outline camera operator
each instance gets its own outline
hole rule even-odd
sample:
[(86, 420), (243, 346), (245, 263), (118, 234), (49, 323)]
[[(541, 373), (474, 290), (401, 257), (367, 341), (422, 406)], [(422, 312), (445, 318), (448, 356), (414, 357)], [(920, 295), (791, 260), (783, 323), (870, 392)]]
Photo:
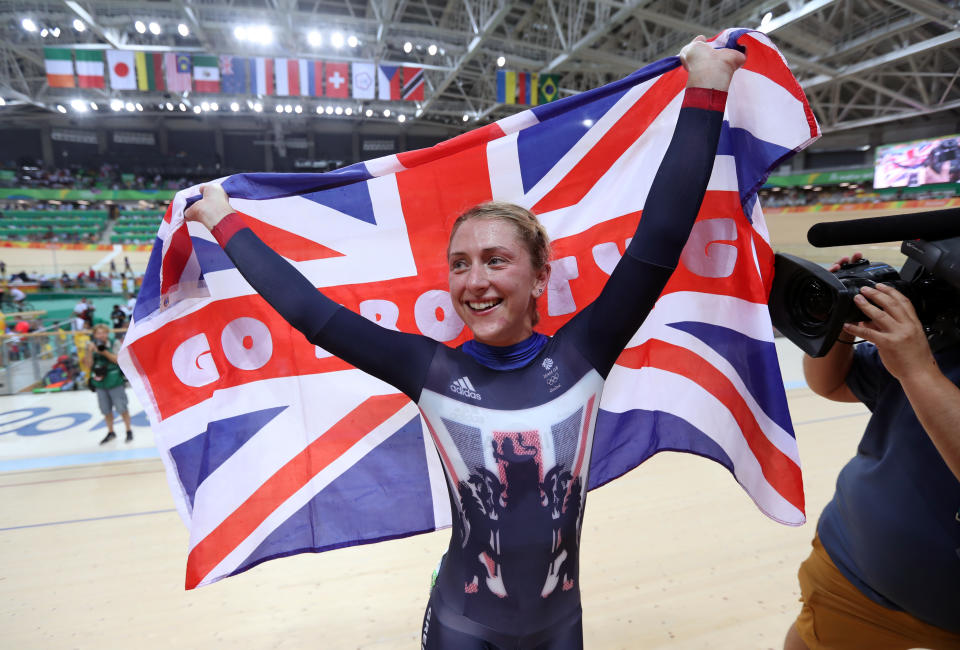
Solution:
[[(854, 457), (839, 473), (835, 494), (820, 516), (811, 554), (799, 568), (802, 608), (785, 641), (785, 650), (834, 649), (960, 648), (960, 387), (960, 345), (933, 353), (912, 304), (904, 295), (888, 285), (878, 284), (876, 288), (864, 287), (853, 300), (869, 321), (845, 324), (840, 338), (825, 357), (804, 357), (803, 368), (808, 385), (817, 394), (835, 401), (861, 401), (873, 412)], [(831, 271), (860, 257), (843, 258)], [(855, 336), (869, 342), (853, 347)]]
[(113, 413), (114, 409), (120, 414), (126, 427), (125, 441), (129, 443), (133, 441), (133, 436), (124, 383), (124, 376), (117, 362), (116, 351), (116, 343), (110, 344), (110, 328), (106, 324), (100, 323), (93, 327), (92, 338), (85, 347), (81, 364), (90, 368), (90, 388), (96, 393), (100, 410), (104, 417), (108, 432), (100, 442), (101, 446), (117, 438), (113, 429), (114, 417)]

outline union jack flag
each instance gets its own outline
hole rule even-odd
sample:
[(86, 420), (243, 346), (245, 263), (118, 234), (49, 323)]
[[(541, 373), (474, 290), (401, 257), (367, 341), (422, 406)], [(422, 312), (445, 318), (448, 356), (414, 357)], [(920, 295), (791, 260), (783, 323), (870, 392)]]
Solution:
[[(254, 293), (204, 227), (183, 221), (183, 210), (199, 196), (194, 186), (178, 193), (162, 222), (121, 355), (122, 366), (148, 411), (179, 511), (190, 530), (187, 589), (241, 572), (269, 559), (401, 537), (449, 526), (450, 512), (442, 468), (414, 405), (396, 390), (308, 343)], [(536, 211), (552, 236), (555, 259), (540, 331), (551, 334), (597, 295), (634, 231), (655, 171), (672, 135), (687, 77), (675, 56), (644, 67), (621, 81), (502, 119), (430, 148), (389, 156), (322, 174), (239, 174), (219, 180), (250, 226), (329, 297), (388, 328), (420, 333), (455, 346), (470, 336), (453, 311), (446, 289), (446, 243), (452, 221), (464, 208), (492, 199), (511, 201)], [(773, 275), (773, 255), (756, 193), (770, 171), (819, 136), (819, 128), (801, 90), (778, 51), (763, 33), (729, 29), (713, 39), (715, 46), (743, 45), (748, 61), (734, 76), (709, 189), (682, 259), (652, 314), (630, 342), (607, 381), (595, 434), (590, 488), (610, 481), (661, 450), (688, 451), (725, 465), (762, 511), (779, 522), (797, 525), (805, 520), (799, 459), (778, 367), (766, 302)]]

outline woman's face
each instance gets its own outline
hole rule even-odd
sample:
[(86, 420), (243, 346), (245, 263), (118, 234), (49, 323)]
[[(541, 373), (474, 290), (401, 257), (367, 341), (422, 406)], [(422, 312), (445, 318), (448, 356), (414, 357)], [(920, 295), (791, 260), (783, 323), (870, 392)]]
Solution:
[(546, 288), (550, 272), (549, 264), (539, 271), (533, 268), (529, 252), (519, 238), (513, 225), (498, 218), (475, 218), (463, 222), (451, 239), (448, 258), (450, 296), (457, 313), (471, 331), (477, 341), (491, 345), (504, 346), (520, 342), (530, 336), (533, 326), (533, 300)]

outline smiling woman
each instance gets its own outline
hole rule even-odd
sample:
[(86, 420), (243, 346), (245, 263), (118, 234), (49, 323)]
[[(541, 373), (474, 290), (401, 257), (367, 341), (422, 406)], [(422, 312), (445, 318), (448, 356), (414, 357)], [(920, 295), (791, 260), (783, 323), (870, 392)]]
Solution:
[(207, 226), (250, 284), (309, 341), (399, 389), (416, 403), (443, 463), (451, 496), (452, 536), (425, 614), (421, 646), (426, 649), (537, 648), (551, 650), (582, 649), (579, 571), (579, 545), (593, 437), (602, 389), (614, 362), (645, 319), (676, 265), (698, 212), (713, 167), (729, 82), (745, 56), (732, 49), (715, 50), (698, 37), (680, 55), (689, 77), (675, 132), (653, 181), (637, 231), (597, 299), (570, 319), (552, 337), (536, 332), (537, 302), (550, 280), (549, 245), (545, 230), (532, 213), (511, 204), (489, 203), (468, 210), (455, 222), (448, 249), (448, 279), (453, 306), (474, 337), (455, 350), (429, 338), (382, 328), (325, 297), (246, 226), (221, 187), (212, 184), (184, 215)]

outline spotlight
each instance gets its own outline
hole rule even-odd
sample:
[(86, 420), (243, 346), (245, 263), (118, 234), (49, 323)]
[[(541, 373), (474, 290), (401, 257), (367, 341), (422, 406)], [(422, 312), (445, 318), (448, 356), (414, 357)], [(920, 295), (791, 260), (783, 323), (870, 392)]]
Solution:
[(24, 18), (21, 22), (22, 27), (25, 31), (32, 32), (37, 31), (37, 25), (32, 19), (28, 18)]
[(79, 18), (73, 19), (73, 26), (76, 31), (81, 33), (86, 30), (86, 26)]
[(262, 112), (263, 108), (262, 104), (260, 102), (256, 102), (255, 104), (254, 102), (253, 110), (256, 112)]
[(208, 111), (210, 110), (210, 106), (209, 102), (205, 101), (202, 101), (200, 106), (203, 111)]
[(156, 22), (151, 22), (149, 25), (149, 31), (154, 35), (158, 35), (161, 33), (161, 29), (160, 25)]
[(333, 114), (334, 110), (333, 107), (328, 105), (327, 107), (326, 105), (325, 112), (328, 116), (329, 115)]
[(331, 36), (331, 43), (335, 48), (339, 49), (343, 47), (344, 43), (344, 35), (340, 32), (334, 32)]
[(345, 114), (350, 117), (353, 113), (353, 109), (349, 107), (348, 106), (345, 110)]
[(201, 109), (202, 110), (200, 106), (195, 105), (194, 107), (193, 105), (193, 111), (196, 115), (197, 114), (201, 113)]
[(403, 51), (408, 54), (412, 51), (413, 47), (412, 43), (408, 41), (404, 43), (403, 47)]
[(314, 47), (318, 47), (322, 45), (322, 34), (316, 30), (312, 30), (308, 33), (307, 38), (309, 45)]
[(247, 31), (245, 27), (241, 26), (235, 27), (233, 32), (235, 37), (239, 40), (246, 40), (247, 36)]
[(51, 31), (50, 33), (55, 37), (53, 38), (59, 38), (61, 32), (59, 27), (54, 27)]
[(367, 110), (366, 108), (365, 115), (367, 117), (372, 117), (373, 114), (373, 110), (368, 108)]
[(165, 104), (166, 110), (171, 111), (175, 108), (174, 107), (172, 103), (168, 102)]
[(390, 118), (391, 113), (390, 109), (384, 109), (383, 112), (383, 116), (388, 118), (389, 116)]
[(210, 107), (212, 111), (217, 112), (219, 109), (219, 104), (216, 102), (211, 102)]
[(178, 26), (178, 32), (181, 37), (185, 37), (189, 36), (190, 32), (189, 28), (186, 24), (180, 23)]
[(339, 106), (337, 106), (334, 111), (336, 115), (340, 115), (343, 114), (343, 108)]
[(99, 109), (99, 105), (94, 102), (91, 102), (89, 103), (91, 110), (96, 111), (100, 110)]
[(144, 22), (138, 19), (135, 23), (135, 29), (138, 33), (143, 34), (146, 32), (146, 26)]
[(83, 100), (77, 99), (73, 99), (70, 103), (71, 107), (77, 112), (83, 113), (88, 111), (87, 104)]
[(398, 122), (402, 123), (405, 122), (406, 118), (407, 117), (403, 114), (399, 114), (397, 120), (398, 118)]
[(56, 108), (60, 113), (64, 113), (64, 115), (67, 111), (67, 110), (63, 105), (59, 104), (56, 107)]
[(286, 104), (283, 109), (285, 113), (289, 113), (288, 114), (293, 112), (293, 108), (290, 104)]
[(5, 106), (6, 104), (6, 102), (4, 98), (0, 97), (0, 107)]
[(43, 28), (40, 32), (40, 34), (42, 38), (46, 38), (49, 32), (48, 31), (46, 28)]
[(182, 103), (179, 103), (179, 109), (181, 112), (185, 112), (187, 109), (184, 103), (180, 102)]
[(429, 55), (432, 56), (436, 55), (438, 49), (436, 45), (434, 44), (430, 44), (427, 49)]
[(137, 112), (138, 111), (141, 112), (144, 110), (142, 104), (138, 102), (135, 104)]
[(283, 106), (278, 104), (275, 109), (277, 113), (282, 113), (283, 111)]
[(122, 100), (116, 99), (110, 100), (110, 108), (114, 111), (119, 111), (124, 108), (124, 104)]
[(294, 112), (297, 114), (301, 114), (303, 109), (301, 105), (300, 106), (299, 104), (294, 106)]
[(323, 107), (321, 106), (317, 106), (316, 109), (316, 113), (319, 115), (323, 114)]
[(132, 112), (136, 110), (134, 104), (131, 102), (126, 102), (127, 103), (123, 106), (128, 112)]
[(465, 113), (462, 117), (463, 121), (466, 122), (469, 120), (469, 115)]
[(239, 111), (240, 107), (239, 103), (234, 101), (230, 105), (230, 107), (231, 111), (235, 112)]
[(506, 61), (505, 57), (501, 55), (501, 56), (498, 57), (496, 62), (498, 67), (502, 67), (505, 65)]
[(347, 43), (349, 47), (354, 48), (358, 46), (359, 42), (358, 38), (354, 35), (350, 35), (347, 40)]

